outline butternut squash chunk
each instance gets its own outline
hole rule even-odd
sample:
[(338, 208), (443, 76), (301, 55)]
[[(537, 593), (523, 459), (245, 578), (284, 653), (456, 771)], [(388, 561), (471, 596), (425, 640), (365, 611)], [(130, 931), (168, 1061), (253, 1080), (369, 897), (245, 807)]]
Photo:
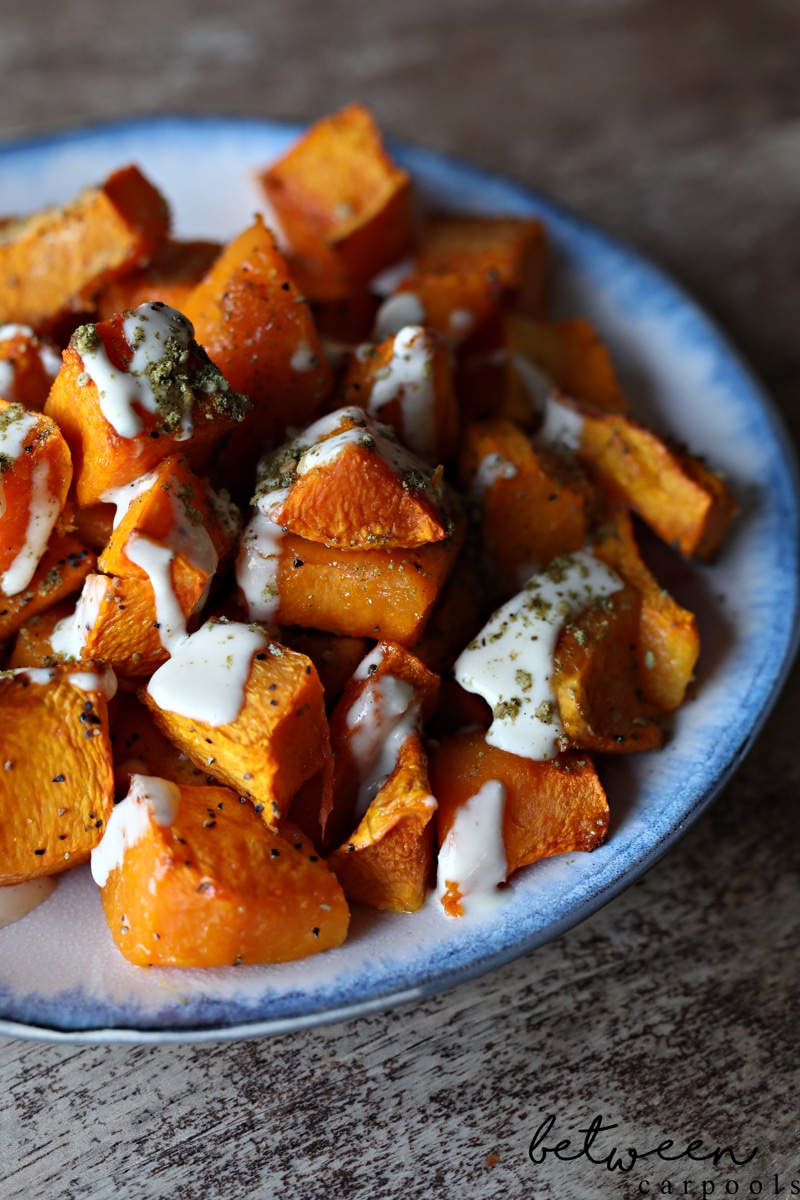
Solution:
[(662, 588), (642, 560), (635, 540), (630, 513), (619, 504), (609, 508), (595, 543), (594, 552), (625, 580), (639, 591), (642, 601), (638, 635), (639, 676), (644, 696), (659, 712), (667, 713), (679, 707), (694, 676), (694, 670), (701, 649), (696, 617), (680, 606), (666, 590)]
[(482, 267), (470, 264), (462, 270), (444, 270), (414, 273), (403, 279), (392, 296), (385, 300), (376, 314), (374, 339), (380, 341), (410, 325), (423, 325), (444, 337), (452, 347), (458, 347), (499, 312), (503, 296), (501, 284), (494, 273), (485, 271)]
[(29, 411), (42, 411), (51, 386), (61, 366), (61, 352), (53, 341), (38, 335), (29, 327), (16, 324), (0, 325), (0, 395), (6, 402), (22, 404)]
[(586, 544), (588, 521), (592, 506), (592, 488), (581, 474), (547, 452), (534, 446), (522, 430), (512, 422), (497, 418), (465, 426), (459, 458), (459, 474), (462, 485), (480, 503), (482, 543), (510, 591), (516, 591), (533, 572), (540, 570), (555, 558), (578, 550)]
[(402, 444), (433, 466), (448, 459), (454, 453), (458, 434), (458, 408), (454, 390), (450, 353), (443, 338), (427, 329), (411, 325), (377, 345), (366, 344), (359, 346), (349, 358), (338, 388), (341, 404), (358, 406), (392, 426)]
[[(407, 172), (397, 167), (386, 152), (379, 130), (367, 108), (355, 103), (316, 123), (281, 160), (260, 175), (260, 183), (295, 254), (305, 266), (303, 286), (313, 286), (307, 293), (313, 299), (344, 293), (353, 282), (364, 282), (408, 252), (412, 236), (411, 182)], [(322, 285), (313, 289), (315, 273)]]
[(60, 665), (44, 670), (23, 670), (0, 676), (0, 743), (3, 747), (4, 769), (0, 769), (0, 810), (4, 813), (0, 828), (0, 885), (14, 884), (43, 875), (54, 874), (87, 861), (94, 846), (98, 844), (113, 807), (114, 795), (107, 703), (115, 688), (113, 676), (101, 663), (87, 662), (78, 668)]
[(345, 844), (333, 852), (327, 859), (328, 865), (337, 877), (347, 897), (381, 910), (416, 911), (424, 905), (433, 866), (433, 820), (436, 804), (431, 792), (427, 770), (427, 759), (418, 735), (412, 733), (399, 747), (396, 764), (387, 781), (377, 792), (360, 822)]
[(248, 401), (232, 389), (193, 337), (190, 323), (177, 311), (154, 302), (100, 323), (81, 326), (72, 336), (44, 412), (57, 422), (72, 453), (78, 504), (85, 506), (96, 504), (111, 489), (138, 479), (169, 454), (184, 454), (197, 474), (203, 475), (218, 452), (221, 443), (244, 417)]
[(389, 429), (357, 407), (340, 409), (309, 426), (296, 440), (287, 444), (261, 462), (255, 503), (261, 512), (269, 516), (273, 523), (302, 538), (348, 549), (370, 549), (376, 546), (413, 549), (446, 538), (453, 530), (441, 490), (441, 468), (433, 471), (421, 460), (398, 446)]
[(0, 592), (5, 596), (17, 595), (29, 586), (63, 509), (72, 478), (72, 464), (69, 449), (56, 424), (43, 414), (29, 412), (20, 405), (0, 400), (0, 486), (2, 501), (0, 508)]
[(185, 301), (185, 314), (194, 325), (196, 336), (235, 391), (245, 393), (253, 404), (232, 440), (228, 455), (234, 461), (252, 447), (256, 452), (283, 439), (286, 425), (303, 425), (331, 388), (331, 371), (320, 344), (309, 308), (298, 291), (270, 232), (259, 218), (223, 250), (212, 269)]
[(608, 351), (591, 324), (581, 318), (552, 323), (536, 321), (512, 312), (506, 318), (506, 342), (512, 389), (520, 389), (523, 394), (518, 402), (511, 401), (512, 410), (530, 403), (530, 394), (519, 364), (521, 358), (531, 362), (562, 392), (583, 404), (609, 412), (626, 413), (631, 406), (620, 386)]
[[(589, 757), (569, 752), (547, 761), (536, 761), (511, 754), (487, 743), (483, 733), (475, 732), (446, 738), (431, 748), (430, 777), (437, 804), (437, 845), (441, 847), (453, 825), (459, 810), (486, 785), (498, 781), (505, 793), (501, 830), (507, 865), (506, 879), (520, 868), (551, 856), (574, 851), (591, 851), (604, 842), (610, 817), (605, 793)], [(463, 895), (458, 888), (459, 880), (452, 880), (442, 900), (446, 911), (453, 916), (461, 916)]]
[[(86, 577), (82, 591), (72, 615), (60, 622), (51, 635), (51, 645), (58, 656), (68, 659), (101, 658), (111, 665), (121, 680), (136, 680), (148, 676), (169, 658), (169, 652), (160, 628), (153, 586), (149, 578), (108, 576), (92, 573)], [(192, 579), (188, 572), (182, 577), (179, 605), (183, 620), (187, 619), (204, 593), (207, 576), (197, 570)], [(164, 631), (174, 635), (175, 629)]]
[(659, 537), (685, 555), (707, 560), (716, 552), (737, 510), (736, 501), (722, 479), (697, 459), (680, 450), (673, 450), (655, 434), (628, 416), (620, 413), (594, 414), (581, 409), (581, 433), (577, 456), (595, 481), (608, 495), (629, 505)]
[(66, 207), (53, 208), (0, 227), (0, 323), (17, 322), (30, 325), (40, 333), (55, 325), (65, 313), (85, 311), (102, 287), (150, 258), (169, 231), (169, 211), (162, 196), (134, 165), (112, 173), (100, 187), (87, 189)]
[(639, 634), (641, 599), (637, 589), (627, 586), (592, 605), (566, 626), (559, 637), (554, 658), (552, 684), (563, 728), (571, 746), (578, 749), (611, 753), (633, 753), (657, 748), (663, 743), (663, 732), (655, 722), (653, 706), (645, 700), (639, 669)]
[[(411, 735), (417, 735), (423, 722), (435, 709), (438, 696), (439, 678), (405, 648), (383, 639), (362, 661), (347, 686), (331, 717), (331, 744), (335, 762), (333, 793), (324, 798), (320, 824), (326, 843), (336, 845), (362, 820), (386, 777), (391, 777), (397, 767), (400, 748)], [(406, 761), (415, 790), (419, 791), (424, 764), (415, 748), (411, 747)], [(385, 800), (387, 807), (382, 818), (376, 815), (376, 828), (382, 827), (387, 813), (395, 812), (394, 792), (388, 792)]]
[(550, 265), (545, 230), (540, 221), (526, 218), (438, 215), (425, 222), (415, 256), (415, 271), (421, 274), (455, 271), (478, 270), (496, 277), (516, 309), (540, 317), (546, 309), (549, 286)]
[(96, 555), (77, 537), (70, 534), (62, 535), (57, 533), (52, 536), (27, 589), (10, 597), (0, 596), (0, 641), (16, 632), (25, 621), (37, 614), (41, 613), (80, 590), (85, 578), (96, 568)]
[(259, 513), (245, 529), (237, 563), (237, 581), (249, 619), (318, 629), (353, 637), (386, 638), (409, 646), (421, 636), (463, 543), (465, 523), (457, 520), (451, 537), (413, 549), (342, 550), (281, 532), (280, 527)]
[[(107, 836), (117, 843), (93, 856), (93, 869), (102, 881), (101, 892), (104, 911), (115, 944), (128, 961), (141, 966), (216, 967), (288, 961), (338, 946), (346, 935), (350, 915), (340, 885), (314, 850), (297, 831), (273, 832), (229, 788), (178, 786), (144, 776), (134, 776), (130, 792), (113, 813)], [(160, 794), (157, 812), (151, 806), (153, 793)], [(173, 803), (166, 813), (165, 793)]]
[[(248, 628), (231, 623), (209, 622), (179, 647), (170, 661), (155, 674), (140, 695), (161, 732), (202, 769), (212, 770), (221, 782), (252, 799), (267, 823), (274, 827), (286, 815), (292, 798), (302, 785), (325, 765), (330, 756), (329, 737), (322, 685), (310, 659), (254, 631), (253, 647), (238, 666), (222, 661), (215, 676), (209, 674), (207, 647), (215, 637), (221, 646), (230, 637), (231, 654), (235, 653), (237, 638), (245, 645), (251, 644), (242, 635)], [(212, 720), (184, 714), (197, 708), (197, 698), (192, 695), (183, 708), (169, 707), (178, 687), (182, 692), (197, 679), (196, 690), (219, 688), (226, 675), (238, 671), (233, 718)]]

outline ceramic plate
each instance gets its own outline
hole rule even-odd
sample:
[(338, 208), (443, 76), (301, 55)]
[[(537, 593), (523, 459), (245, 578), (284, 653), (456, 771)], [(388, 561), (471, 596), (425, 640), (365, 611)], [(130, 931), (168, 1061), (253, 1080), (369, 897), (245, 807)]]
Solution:
[[(602, 767), (613, 815), (609, 841), (598, 851), (545, 861), (515, 876), (504, 905), (481, 920), (448, 921), (433, 904), (414, 915), (377, 914), (355, 907), (349, 940), (341, 949), (293, 964), (205, 971), (138, 969), (125, 963), (113, 945), (87, 867), (67, 874), (47, 902), (16, 924), (0, 930), (0, 1033), (76, 1041), (183, 1041), (242, 1037), (287, 1031), (381, 1010), (456, 984), (536, 947), (576, 924), (626, 887), (672, 845), (707, 806), (738, 765), (774, 702), (792, 657), (797, 625), (798, 489), (787, 437), (770, 402), (726, 340), (686, 296), (657, 270), (592, 227), (529, 191), (433, 153), (398, 146), (397, 157), (413, 174), (424, 195), (441, 207), (479, 212), (543, 216), (548, 225), (556, 257), (558, 312), (588, 316), (608, 340), (637, 410), (657, 427), (667, 429), (726, 473), (743, 510), (719, 561), (711, 567), (688, 566), (665, 550), (657, 563), (665, 584), (698, 615), (704, 644), (694, 701), (676, 716), (666, 750)], [(300, 130), (256, 120), (167, 118), (118, 124), (0, 148), (0, 214), (20, 213), (64, 200), (118, 166), (136, 161), (169, 198), (180, 236), (230, 237), (246, 226), (261, 203), (251, 175), (285, 150)]]

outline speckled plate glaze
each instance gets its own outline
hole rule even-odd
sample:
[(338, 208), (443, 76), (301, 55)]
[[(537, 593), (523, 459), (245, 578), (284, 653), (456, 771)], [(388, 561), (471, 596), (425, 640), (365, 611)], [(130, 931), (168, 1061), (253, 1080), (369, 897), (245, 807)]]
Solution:
[[(714, 798), (744, 757), (777, 695), (795, 650), (798, 600), (798, 486), (789, 441), (768, 398), (709, 319), (663, 274), (589, 225), (523, 188), (430, 152), (397, 146), (397, 157), (411, 170), (424, 195), (441, 207), (478, 212), (543, 216), (548, 225), (556, 256), (557, 310), (593, 319), (612, 347), (624, 383), (643, 417), (669, 430), (727, 474), (743, 509), (718, 564), (691, 568), (663, 549), (656, 564), (664, 583), (698, 615), (704, 644), (694, 701), (677, 714), (666, 750), (602, 767), (613, 813), (608, 843), (591, 855), (572, 854), (521, 871), (508, 889), (506, 903), (479, 921), (449, 921), (431, 904), (414, 915), (376, 914), (356, 907), (348, 943), (338, 950), (293, 964), (206, 971), (136, 969), (119, 957), (106, 928), (97, 891), (85, 867), (63, 876), (52, 898), (16, 924), (0, 930), (0, 1034), (77, 1042), (181, 1042), (237, 1038), (289, 1031), (379, 1011), (450, 987), (533, 949), (575, 925), (630, 884), (674, 844)], [(300, 129), (255, 120), (163, 118), (111, 125), (0, 148), (0, 213), (19, 213), (64, 200), (118, 166), (135, 160), (170, 199), (179, 235), (226, 237), (238, 233), (260, 206), (252, 172), (284, 152)]]

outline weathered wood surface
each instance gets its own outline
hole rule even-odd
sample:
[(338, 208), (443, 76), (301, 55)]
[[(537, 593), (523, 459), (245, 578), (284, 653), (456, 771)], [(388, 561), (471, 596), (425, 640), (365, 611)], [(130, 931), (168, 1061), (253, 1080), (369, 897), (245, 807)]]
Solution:
[[(68, 1047), (0, 1040), (0, 1197), (53, 1197), (335, 1197), (626, 1197), (650, 1193), (704, 1195), (789, 1194), (800, 1169), (797, 1116), (799, 895), (796, 802), (800, 773), (795, 727), (799, 692), (796, 673), (755, 749), (710, 813), (647, 877), (566, 937), (489, 976), (409, 1009), (272, 1040), (193, 1047)], [(363, 0), (214, 3), (210, 0), (45, 2), (27, 6), (0, 0), (0, 138), (25, 136), (101, 118), (158, 111), (243, 112), (304, 120), (357, 97), (370, 103), (390, 135), (454, 153), (542, 188), (654, 256), (692, 289), (741, 345), (797, 434), (800, 144), (800, 9), (795, 0), (407, 0), (402, 6)], [(549, 1113), (558, 1117), (549, 1144), (601, 1116), (619, 1127), (597, 1138), (594, 1157), (632, 1146), (641, 1153), (673, 1137), (675, 1154), (694, 1138), (756, 1157), (747, 1165), (647, 1158), (627, 1176), (586, 1161), (531, 1163), (529, 1140)]]

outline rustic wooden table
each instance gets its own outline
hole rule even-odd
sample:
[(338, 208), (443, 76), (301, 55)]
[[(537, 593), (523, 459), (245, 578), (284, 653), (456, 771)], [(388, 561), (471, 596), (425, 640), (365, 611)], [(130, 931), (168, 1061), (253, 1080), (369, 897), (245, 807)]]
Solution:
[[(428, 1196), (585, 1198), (648, 1195), (791, 1195), (800, 1189), (800, 1131), (797, 1126), (799, 855), (796, 832), (798, 678), (794, 676), (749, 758), (709, 813), (646, 877), (571, 933), (488, 976), (412, 1007), (317, 1030), (239, 1044), (83, 1047), (0, 1040), (0, 1189), (1, 1197), (268, 1197), (286, 1192), (306, 1198)], [(375, 0), (243, 0), (223, 7), (211, 0), (135, 0), (113, 7), (100, 0), (42, 0), (35, 6), (0, 0), (0, 139), (17, 138), (116, 116), (166, 111), (243, 113), (306, 120), (356, 98), (369, 103), (390, 135), (452, 153), (542, 189), (646, 252), (675, 274), (723, 324), (770, 389), (795, 435), (800, 421), (798, 327), (800, 148), (800, 7), (795, 0), (410, 0), (399, 6)], [(672, 1137), (675, 1155), (696, 1137), (708, 1148), (730, 1146), (746, 1165), (651, 1157), (629, 1177), (587, 1159), (531, 1161), (530, 1140), (550, 1114), (555, 1120), (547, 1144), (603, 1118), (592, 1156), (602, 1160), (613, 1145), (645, 1151)]]

